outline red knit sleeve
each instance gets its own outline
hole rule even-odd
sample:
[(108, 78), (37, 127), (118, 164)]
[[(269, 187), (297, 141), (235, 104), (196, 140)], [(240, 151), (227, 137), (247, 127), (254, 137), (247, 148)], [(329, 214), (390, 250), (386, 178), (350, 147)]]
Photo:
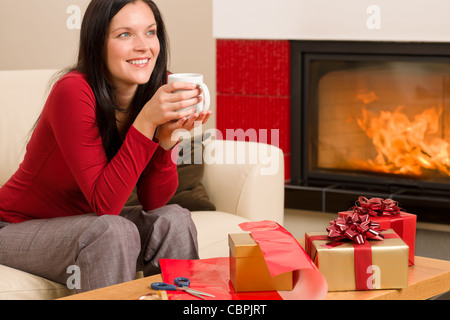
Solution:
[(55, 86), (49, 98), (47, 112), (48, 119), (58, 145), (67, 164), (72, 174), (91, 207), (98, 215), (109, 214), (119, 214), (144, 169), (150, 161), (157, 148), (158, 144), (145, 137), (132, 126), (127, 134), (122, 146), (114, 158), (109, 162), (106, 156), (95, 118), (95, 100), (93, 92), (84, 78), (80, 76), (64, 77)]

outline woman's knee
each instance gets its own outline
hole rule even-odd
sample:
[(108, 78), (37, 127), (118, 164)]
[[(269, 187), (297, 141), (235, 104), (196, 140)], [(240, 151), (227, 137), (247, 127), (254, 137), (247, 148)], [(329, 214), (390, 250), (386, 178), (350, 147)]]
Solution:
[(79, 253), (76, 262), (81, 271), (81, 286), (82, 290), (90, 290), (134, 279), (136, 271), (136, 263), (141, 247), (139, 234), (135, 225), (131, 221), (119, 216), (103, 215), (91, 220), (90, 224), (84, 231), (79, 240)]
[(158, 212), (158, 216), (154, 226), (156, 230), (153, 231), (157, 237), (165, 237), (175, 242), (192, 241), (197, 248), (197, 231), (190, 211), (175, 204), (173, 205), (169, 205), (162, 208)]
[(158, 216), (158, 219), (162, 219), (168, 222), (169, 223), (177, 223), (179, 224), (184, 222), (188, 222), (192, 221), (192, 219), (190, 211), (176, 204), (171, 204), (155, 210), (151, 211), (151, 214), (154, 215)]
[(159, 267), (159, 259), (198, 259), (198, 248), (197, 233), (195, 225), (192, 220), (190, 211), (177, 205), (169, 205), (158, 209), (147, 212), (144, 214), (154, 221), (151, 228), (147, 241), (143, 245), (143, 257), (147, 270), (144, 274), (149, 274), (155, 270), (149, 267)]
[(91, 243), (101, 237), (104, 246), (114, 247), (118, 249), (131, 251), (138, 255), (140, 250), (140, 240), (139, 233), (135, 224), (127, 219), (119, 216), (107, 215), (96, 217), (85, 231), (80, 239), (82, 243)]

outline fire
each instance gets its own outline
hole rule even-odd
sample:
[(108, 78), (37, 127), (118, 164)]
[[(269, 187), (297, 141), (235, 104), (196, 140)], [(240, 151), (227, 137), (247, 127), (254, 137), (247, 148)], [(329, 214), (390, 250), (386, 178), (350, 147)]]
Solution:
[(450, 175), (449, 143), (443, 139), (439, 137), (439, 131), (440, 118), (442, 114), (442, 107), (431, 107), (416, 115), (411, 120), (403, 111), (404, 108), (400, 106), (394, 112), (386, 111), (382, 111), (376, 114), (368, 110), (364, 107), (362, 113), (362, 117), (357, 120), (359, 126), (367, 135), (372, 140), (373, 144), (377, 151), (377, 156), (372, 160), (367, 161), (374, 171), (398, 174), (421, 176), (430, 173), (430, 170), (439, 172), (441, 174)]

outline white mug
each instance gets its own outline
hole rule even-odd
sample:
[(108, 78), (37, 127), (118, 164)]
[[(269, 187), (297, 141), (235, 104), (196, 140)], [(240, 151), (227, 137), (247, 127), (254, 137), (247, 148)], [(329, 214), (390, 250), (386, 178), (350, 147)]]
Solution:
[(188, 82), (193, 83), (201, 87), (203, 94), (203, 101), (195, 105), (180, 110), (178, 111), (182, 111), (194, 107), (196, 108), (196, 113), (200, 113), (200, 112), (209, 110), (210, 106), (210, 94), (207, 85), (203, 83), (203, 75), (195, 73), (178, 73), (176, 74), (170, 74), (168, 77), (168, 83), (179, 82)]

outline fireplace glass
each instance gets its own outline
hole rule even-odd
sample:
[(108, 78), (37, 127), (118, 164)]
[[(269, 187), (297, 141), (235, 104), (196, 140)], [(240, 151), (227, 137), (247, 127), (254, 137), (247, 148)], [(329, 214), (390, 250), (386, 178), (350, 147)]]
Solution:
[(312, 58), (309, 64), (309, 140), (309, 171), (310, 175), (339, 176), (338, 180), (347, 179), (399, 179), (405, 183), (417, 181), (442, 185), (450, 184), (450, 64), (441, 62), (405, 61), (376, 61), (352, 59), (344, 60), (332, 60)]

